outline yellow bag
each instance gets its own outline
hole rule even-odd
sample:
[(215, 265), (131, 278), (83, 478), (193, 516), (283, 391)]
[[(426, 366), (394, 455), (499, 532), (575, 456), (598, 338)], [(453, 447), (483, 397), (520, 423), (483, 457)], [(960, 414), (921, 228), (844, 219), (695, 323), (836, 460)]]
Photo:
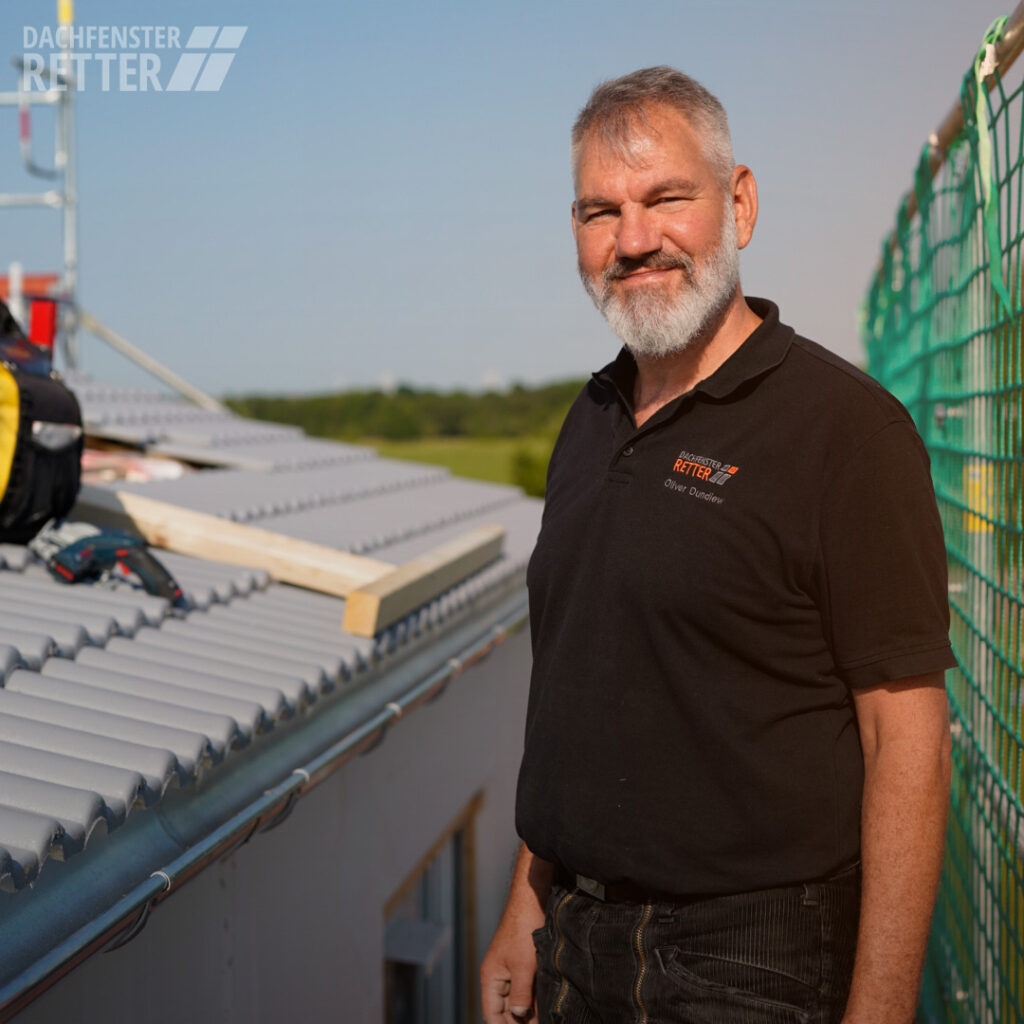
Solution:
[(74, 395), (59, 378), (28, 373), (3, 360), (0, 364), (0, 542), (27, 543), (47, 521), (65, 516), (75, 502), (80, 483), (83, 436), (81, 412)]

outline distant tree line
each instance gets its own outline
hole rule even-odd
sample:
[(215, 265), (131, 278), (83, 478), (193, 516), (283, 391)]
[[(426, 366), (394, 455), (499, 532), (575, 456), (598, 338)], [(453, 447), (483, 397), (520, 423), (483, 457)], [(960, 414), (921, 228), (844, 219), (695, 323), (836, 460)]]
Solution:
[(569, 381), (533, 387), (518, 384), (503, 392), (470, 393), (462, 391), (442, 392), (399, 386), (393, 393), (371, 390), (304, 396), (249, 395), (227, 398), (227, 403), (235, 412), (248, 417), (301, 426), (310, 435), (351, 441), (371, 437), (402, 441), (430, 437), (519, 437), (545, 434), (556, 429), (582, 385), (582, 381)]
[(548, 458), (562, 420), (584, 382), (575, 380), (533, 387), (516, 384), (506, 391), (475, 394), (462, 391), (444, 392), (401, 386), (393, 392), (366, 390), (304, 396), (247, 395), (227, 398), (226, 402), (235, 412), (248, 417), (300, 426), (309, 435), (349, 441), (378, 438), (395, 441), (408, 441), (427, 438), (519, 438), (525, 441), (513, 451), (511, 469), (513, 482), (530, 494), (543, 496)]

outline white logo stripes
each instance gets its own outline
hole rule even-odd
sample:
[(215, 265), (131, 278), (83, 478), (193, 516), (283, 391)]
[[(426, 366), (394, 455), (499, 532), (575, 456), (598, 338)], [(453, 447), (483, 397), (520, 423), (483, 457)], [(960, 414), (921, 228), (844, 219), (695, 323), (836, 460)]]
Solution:
[(168, 83), (165, 88), (167, 92), (176, 91), (216, 92), (220, 90), (246, 32), (248, 26), (196, 26), (192, 31)]

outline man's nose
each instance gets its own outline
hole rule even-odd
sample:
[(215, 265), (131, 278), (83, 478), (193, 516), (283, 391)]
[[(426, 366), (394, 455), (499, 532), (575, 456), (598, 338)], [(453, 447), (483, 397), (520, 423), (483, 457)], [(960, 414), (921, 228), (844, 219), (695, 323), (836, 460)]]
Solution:
[(654, 213), (642, 206), (635, 207), (623, 207), (620, 212), (619, 228), (616, 240), (616, 256), (637, 259), (660, 249), (662, 244), (661, 232)]

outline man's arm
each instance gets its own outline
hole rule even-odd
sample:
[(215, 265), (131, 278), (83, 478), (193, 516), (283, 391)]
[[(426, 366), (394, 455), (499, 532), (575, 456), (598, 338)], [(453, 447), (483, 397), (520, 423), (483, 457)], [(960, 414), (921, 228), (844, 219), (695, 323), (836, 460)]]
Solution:
[(504, 914), (481, 966), (480, 974), (483, 1012), (485, 1024), (512, 1024), (516, 1019), (529, 1020), (534, 1014), (534, 978), (536, 971), (536, 956), (531, 933), (543, 925), (545, 917), (545, 907), (552, 880), (552, 864), (537, 857), (523, 844), (519, 853)]
[(853, 983), (842, 1024), (907, 1024), (914, 1019), (925, 949), (941, 869), (950, 783), (950, 736), (943, 673), (934, 673), (853, 691), (864, 759), (865, 777), (862, 822), (863, 889)]

